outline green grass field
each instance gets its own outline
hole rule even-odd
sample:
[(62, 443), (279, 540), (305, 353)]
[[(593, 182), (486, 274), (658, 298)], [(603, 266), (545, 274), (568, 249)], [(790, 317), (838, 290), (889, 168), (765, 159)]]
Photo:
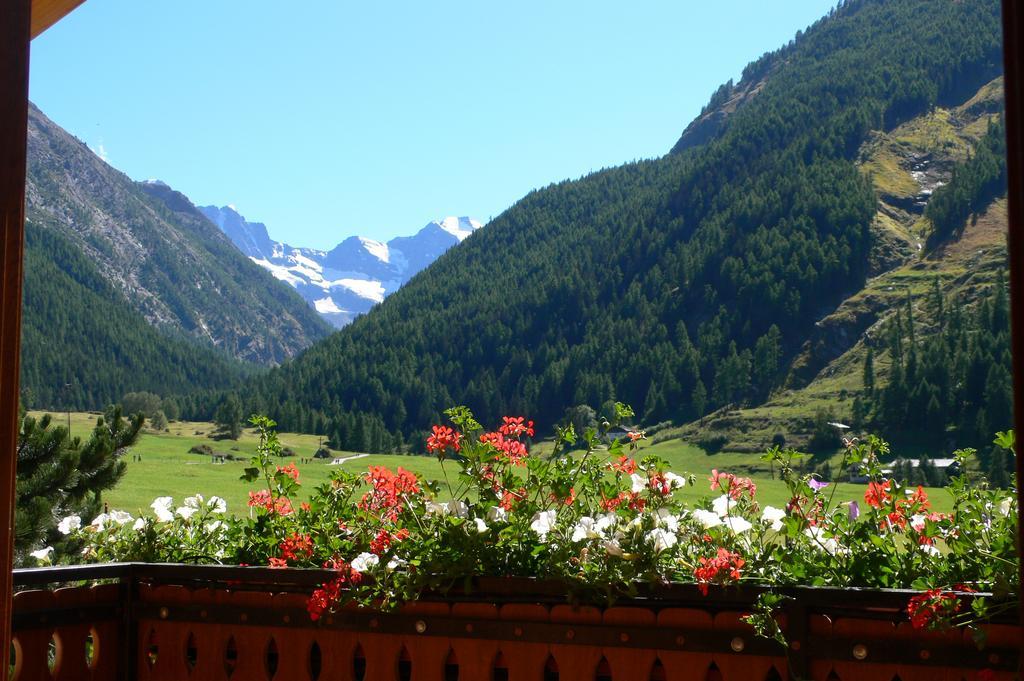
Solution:
[[(148, 511), (149, 504), (158, 496), (172, 496), (177, 501), (196, 493), (221, 496), (227, 500), (230, 513), (245, 513), (248, 492), (257, 487), (238, 480), (256, 447), (257, 439), (252, 430), (246, 430), (238, 441), (214, 441), (207, 436), (214, 429), (211, 423), (176, 422), (169, 425), (168, 432), (144, 432), (131, 453), (141, 455), (141, 462), (126, 456), (127, 472), (117, 487), (106, 493), (105, 498), (111, 507), (131, 512)], [(657, 443), (643, 442), (639, 456), (654, 454), (666, 460), (673, 472), (695, 474), (698, 483), (677, 493), (688, 502), (715, 495), (708, 488), (707, 478), (713, 468), (753, 477), (758, 485), (758, 501), (763, 505), (783, 506), (789, 497), (782, 481), (771, 479), (768, 467), (757, 455), (731, 452), (708, 454), (698, 447), (675, 440)], [(286, 461), (295, 461), (302, 474), (303, 491), (308, 494), (339, 468), (324, 460), (301, 464), (299, 459), (312, 457), (319, 443), (318, 436), (290, 433), (280, 433), (281, 444), (296, 451), (296, 456)], [(391, 455), (359, 455), (353, 452), (333, 452), (336, 457), (352, 457), (339, 466), (359, 473), (371, 465), (401, 466), (428, 479), (443, 480), (440, 462), (431, 457)], [(72, 435), (86, 437), (95, 423), (96, 414), (71, 413)], [(241, 460), (213, 464), (209, 456), (187, 453), (196, 444), (210, 445), (215, 451), (229, 453)], [(835, 494), (835, 500), (846, 501), (862, 498), (865, 486), (839, 482)], [(944, 489), (929, 489), (936, 510), (950, 510), (952, 501)], [(539, 443), (534, 452), (543, 455), (550, 451), (550, 443)], [(65, 424), (66, 415), (54, 415), (58, 423)], [(457, 463), (447, 463), (451, 475), (456, 469)]]

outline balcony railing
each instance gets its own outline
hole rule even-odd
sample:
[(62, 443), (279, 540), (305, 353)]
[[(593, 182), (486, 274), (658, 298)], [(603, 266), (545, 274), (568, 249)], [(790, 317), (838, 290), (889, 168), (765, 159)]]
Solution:
[(1018, 631), (1014, 614), (985, 626), (988, 642), (982, 650), (961, 630), (922, 633), (913, 629), (904, 614), (910, 592), (847, 589), (793, 588), (784, 591), (792, 597), (780, 619), (790, 648), (756, 636), (741, 619), (760, 591), (749, 588), (715, 589), (705, 598), (691, 584), (653, 588), (606, 608), (569, 605), (564, 590), (554, 583), (520, 579), (483, 579), (445, 594), (433, 594), (391, 613), (348, 608), (313, 623), (304, 608), (309, 592), (331, 574), (323, 571), (132, 563), (19, 570), (15, 574), (14, 620), (15, 678), (19, 681), (141, 680), (322, 681), (673, 681), (802, 679), (903, 681), (977, 678), (981, 669), (995, 679), (1012, 679), (1018, 663)]

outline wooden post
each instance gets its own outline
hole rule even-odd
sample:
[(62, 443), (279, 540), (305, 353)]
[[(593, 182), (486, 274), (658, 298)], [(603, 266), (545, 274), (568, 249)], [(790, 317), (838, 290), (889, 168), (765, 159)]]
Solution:
[(17, 428), (17, 417), (19, 394), (19, 365), (26, 163), (31, 0), (5, 0), (0, 30), (0, 597), (3, 605), (0, 614), (0, 679), (7, 680), (11, 641), (12, 586)]
[[(1005, 92), (1008, 183), (1008, 257), (1010, 270), (1012, 355), (1014, 387), (1014, 424), (1016, 437), (1024, 437), (1024, 235), (1021, 230), (1024, 217), (1024, 79), (1021, 66), (1024, 59), (1024, 13), (1018, 0), (1003, 0), (1002, 8), (1004, 48)], [(1020, 486), (1024, 478), (1023, 453), (1019, 442), (1016, 447), (1017, 454), (1015, 458), (1017, 482), (1018, 520), (1018, 546), (1024, 546), (1024, 496)], [(1021, 561), (1018, 574), (1020, 584), (1024, 585), (1024, 561)], [(1020, 644), (1024, 651), (1024, 622), (1022, 622)], [(1024, 599), (1020, 611), (1024, 614)]]

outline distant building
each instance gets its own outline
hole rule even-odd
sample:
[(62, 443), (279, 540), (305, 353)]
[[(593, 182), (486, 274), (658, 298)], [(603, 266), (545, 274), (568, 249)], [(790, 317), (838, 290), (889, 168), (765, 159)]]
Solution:
[[(939, 471), (945, 473), (949, 476), (956, 476), (959, 472), (959, 467), (955, 458), (938, 458), (929, 460), (932, 465)], [(862, 472), (862, 464), (856, 463), (850, 467), (849, 474), (850, 483), (867, 484), (870, 480), (868, 476)], [(908, 462), (912, 468), (918, 468), (920, 465), (920, 459), (900, 459), (895, 462), (891, 462), (889, 465), (899, 462)], [(882, 469), (882, 474), (887, 477), (892, 476), (895, 472), (893, 468), (887, 467)]]

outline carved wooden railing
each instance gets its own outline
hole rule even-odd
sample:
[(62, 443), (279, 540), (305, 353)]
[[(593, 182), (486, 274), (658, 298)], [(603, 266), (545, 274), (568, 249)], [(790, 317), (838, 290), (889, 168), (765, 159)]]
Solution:
[(660, 588), (607, 608), (569, 606), (558, 584), (519, 579), (477, 580), (471, 593), (461, 590), (427, 598), (388, 614), (349, 608), (312, 623), (304, 606), (310, 590), (331, 574), (323, 571), (176, 565), (117, 564), (15, 571), (14, 628), (16, 681), (142, 680), (153, 681), (381, 681), (734, 681), (783, 679), (940, 681), (982, 678), (1012, 679), (1018, 663), (1018, 631), (1014, 617), (987, 625), (988, 644), (981, 650), (961, 631), (924, 633), (912, 630), (904, 612), (910, 592), (803, 588), (785, 590), (793, 597), (780, 621), (790, 643), (789, 649), (755, 635), (741, 619), (759, 592), (755, 589), (715, 589), (705, 598), (691, 584)]

